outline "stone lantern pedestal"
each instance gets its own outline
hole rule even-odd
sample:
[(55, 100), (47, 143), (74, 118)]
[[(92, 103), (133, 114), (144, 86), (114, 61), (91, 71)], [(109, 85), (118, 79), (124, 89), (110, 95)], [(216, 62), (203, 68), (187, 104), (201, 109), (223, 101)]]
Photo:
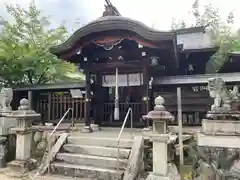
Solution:
[(17, 138), (16, 147), (16, 160), (13, 161), (8, 164), (11, 166), (24, 168), (23, 169), (29, 168), (29, 166), (31, 155), (31, 145), (33, 137), (33, 132), (34, 130), (32, 126), (32, 122), (38, 118), (40, 118), (40, 114), (39, 114), (34, 111), (29, 109), (28, 99), (23, 99), (20, 101), (20, 105), (17, 111), (13, 111), (12, 114), (9, 114), (8, 117), (15, 118), (17, 121), (17, 127), (11, 129), (16, 133)]
[(144, 119), (148, 119), (153, 121), (153, 131), (151, 135), (150, 134), (150, 138), (153, 142), (153, 171), (147, 178), (147, 180), (166, 180), (170, 179), (173, 180), (179, 177), (177, 169), (175, 165), (170, 163), (169, 162), (170, 152), (168, 148), (169, 148), (169, 144), (170, 144), (177, 139), (177, 135), (171, 135), (168, 131), (167, 126), (167, 122), (174, 119), (172, 115), (167, 111), (166, 110), (164, 106), (164, 99), (160, 96), (158, 96), (155, 100), (155, 105), (154, 110), (149, 112), (146, 116), (143, 116)]

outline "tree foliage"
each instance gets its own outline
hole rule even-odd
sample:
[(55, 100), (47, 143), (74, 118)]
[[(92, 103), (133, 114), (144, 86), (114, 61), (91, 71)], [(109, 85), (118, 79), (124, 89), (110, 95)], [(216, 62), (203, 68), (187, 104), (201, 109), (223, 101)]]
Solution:
[(65, 62), (48, 52), (49, 47), (58, 44), (66, 39), (67, 35), (67, 29), (62, 25), (53, 29), (50, 29), (50, 23), (47, 17), (42, 15), (41, 10), (40, 12), (32, 1), (27, 9), (22, 8), (18, 5), (6, 5), (7, 12), (11, 15), (13, 21), (4, 23), (2, 31), (0, 34), (0, 65), (1, 69), (0, 74), (0, 83), (9, 86), (21, 84), (44, 84), (66, 79), (66, 72), (77, 72), (77, 68), (72, 64)]
[(195, 3), (192, 7), (192, 14), (195, 19), (195, 21), (193, 24), (189, 24), (182, 20), (177, 22), (181, 22), (176, 24), (176, 20), (172, 22), (172, 28), (175, 29), (182, 25), (183, 23), (187, 26), (184, 27), (205, 26), (206, 26), (206, 30), (210, 37), (211, 37), (213, 44), (214, 45), (219, 48), (218, 50), (211, 58), (208, 62), (206, 66), (206, 73), (213, 73), (218, 72), (218, 71), (224, 64), (228, 59), (228, 53), (232, 51), (236, 51), (240, 50), (240, 37), (238, 33), (234, 33), (232, 30), (232, 26), (234, 22), (234, 15), (231, 11), (225, 21), (220, 15), (219, 10), (210, 4), (205, 6), (204, 9), (203, 13), (200, 13), (199, 10), (198, 3)]

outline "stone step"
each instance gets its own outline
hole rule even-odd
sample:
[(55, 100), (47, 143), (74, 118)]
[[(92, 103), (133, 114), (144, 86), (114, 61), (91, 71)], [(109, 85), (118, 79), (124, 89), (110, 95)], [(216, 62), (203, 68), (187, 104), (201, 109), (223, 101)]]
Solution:
[[(83, 154), (99, 156), (106, 157), (113, 157), (117, 158), (118, 156), (118, 148), (112, 147), (93, 146), (86, 145), (70, 144), (69, 144), (65, 144), (63, 147), (64, 152), (74, 153)], [(130, 149), (119, 148), (119, 158), (128, 159), (130, 154)]]
[(119, 171), (114, 169), (106, 168), (101, 168), (93, 166), (77, 165), (66, 163), (58, 162), (55, 162), (51, 163), (51, 172), (54, 174), (61, 174), (67, 176), (82, 178), (85, 180), (97, 180), (101, 179), (116, 180), (121, 180), (124, 172), (120, 170)]
[[(117, 168), (117, 158), (107, 157), (96, 156), (90, 155), (80, 154), (62, 153), (58, 153), (56, 156), (56, 160), (63, 161), (67, 163), (78, 165), (92, 165), (100, 167), (109, 168)], [(127, 167), (128, 161), (127, 159), (119, 159), (119, 167), (120, 169), (124, 169)]]
[[(115, 138), (105, 138), (89, 137), (74, 136), (70, 136), (67, 138), (67, 142), (70, 144), (86, 145), (95, 146), (113, 147), (117, 147), (117, 139)], [(119, 145), (119, 147), (123, 148), (127, 148), (131, 149), (132, 148), (133, 140), (131, 139), (121, 139)]]

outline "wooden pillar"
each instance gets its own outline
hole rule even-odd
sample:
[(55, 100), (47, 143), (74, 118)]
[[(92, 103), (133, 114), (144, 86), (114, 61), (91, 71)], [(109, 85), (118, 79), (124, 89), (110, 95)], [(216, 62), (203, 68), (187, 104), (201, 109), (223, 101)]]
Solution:
[(102, 77), (99, 72), (98, 74), (97, 72), (96, 77), (96, 90), (95, 99), (96, 97), (95, 102), (95, 111), (94, 124), (98, 125), (100, 126), (102, 122), (103, 118), (103, 99), (102, 82)]
[[(143, 94), (144, 110), (144, 114), (147, 114), (148, 113), (150, 109), (149, 106), (150, 108), (149, 97), (149, 77), (148, 66), (148, 62), (146, 59), (145, 65), (143, 71)], [(149, 120), (146, 119), (145, 122), (145, 130), (149, 129)]]
[(48, 121), (49, 123), (52, 119), (51, 115), (52, 109), (52, 93), (50, 92), (48, 92)]
[(28, 91), (28, 96), (29, 108), (32, 109), (33, 107), (33, 99), (32, 101), (33, 95), (31, 94), (33, 94), (31, 90)]
[(91, 94), (90, 92), (91, 90), (90, 86), (91, 84), (90, 73), (88, 63), (87, 61), (87, 65), (85, 69), (85, 79), (86, 77), (85, 84), (85, 88), (86, 92), (85, 97), (85, 126), (83, 130), (85, 131), (83, 132), (90, 132), (92, 131), (90, 126), (91, 122), (90, 116), (91, 100), (91, 96), (90, 98)]

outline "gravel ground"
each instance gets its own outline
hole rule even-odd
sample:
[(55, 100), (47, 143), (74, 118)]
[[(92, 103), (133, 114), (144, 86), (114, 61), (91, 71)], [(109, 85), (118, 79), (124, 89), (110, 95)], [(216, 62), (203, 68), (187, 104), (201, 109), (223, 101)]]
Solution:
[(0, 179), (3, 180), (29, 180), (28, 176), (27, 175), (23, 176), (18, 173), (18, 172), (10, 170), (12, 169), (6, 168), (2, 168), (4, 169), (0, 169)]
[(26, 177), (22, 177), (20, 178), (14, 177), (10, 177), (2, 173), (0, 175), (0, 179), (3, 180), (30, 180)]
[[(17, 176), (17, 172), (15, 175), (12, 171), (11, 174), (9, 173), (8, 172), (6, 176), (5, 173), (7, 171), (8, 171), (7, 169), (4, 173), (3, 170), (0, 170), (0, 180), (30, 180), (30, 178), (27, 177), (29, 176), (25, 177), (15, 177)], [(42, 176), (44, 177), (39, 177), (31, 178), (31, 179), (40, 180), (64, 180), (62, 179), (67, 180), (84, 180), (80, 178), (61, 178), (57, 176)], [(145, 175), (139, 180), (145, 180), (147, 176), (147, 174), (143, 174)], [(83, 179), (86, 180), (88, 179)]]

